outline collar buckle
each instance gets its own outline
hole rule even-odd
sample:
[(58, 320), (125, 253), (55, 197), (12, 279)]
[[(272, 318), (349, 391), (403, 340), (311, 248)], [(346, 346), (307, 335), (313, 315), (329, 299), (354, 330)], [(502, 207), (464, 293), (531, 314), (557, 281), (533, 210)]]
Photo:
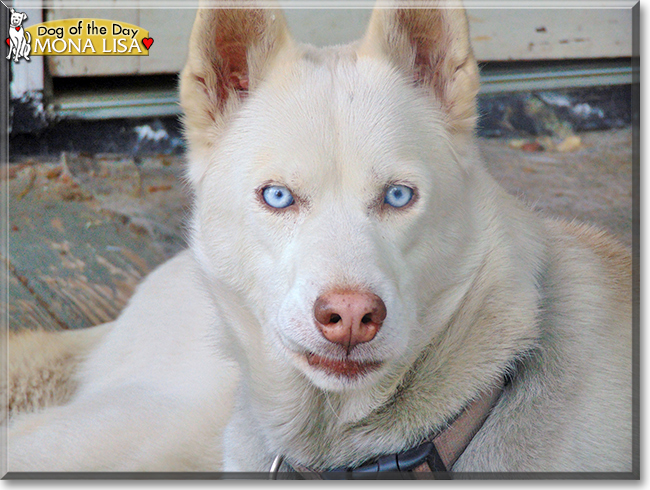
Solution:
[(282, 455), (278, 454), (279, 455), (276, 455), (271, 465), (269, 472), (269, 479), (272, 480), (277, 480), (278, 478), (278, 474), (281, 466), (284, 460), (284, 458)]

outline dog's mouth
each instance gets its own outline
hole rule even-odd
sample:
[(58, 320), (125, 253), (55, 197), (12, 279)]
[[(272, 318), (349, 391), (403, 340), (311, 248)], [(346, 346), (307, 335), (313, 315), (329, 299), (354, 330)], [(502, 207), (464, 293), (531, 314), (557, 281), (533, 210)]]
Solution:
[(323, 371), (328, 374), (352, 379), (366, 374), (377, 369), (381, 366), (381, 362), (360, 362), (347, 359), (341, 360), (324, 357), (313, 353), (306, 354), (307, 361), (310, 366)]

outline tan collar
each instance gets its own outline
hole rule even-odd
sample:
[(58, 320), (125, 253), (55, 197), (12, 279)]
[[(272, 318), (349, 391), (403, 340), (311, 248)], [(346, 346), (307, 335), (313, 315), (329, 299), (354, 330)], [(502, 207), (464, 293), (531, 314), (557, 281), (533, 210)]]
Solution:
[(270, 479), (277, 479), (281, 475), (287, 478), (298, 477), (304, 479), (380, 479), (382, 473), (412, 472), (412, 477), (416, 479), (440, 479), (449, 478), (447, 474), (482, 426), (501, 395), (504, 385), (500, 384), (471, 401), (462, 412), (443, 429), (430, 436), (421, 444), (408, 450), (380, 457), (373, 461), (352, 469), (342, 468), (326, 472), (316, 472), (297, 463), (287, 461), (280, 455), (276, 456), (270, 470)]

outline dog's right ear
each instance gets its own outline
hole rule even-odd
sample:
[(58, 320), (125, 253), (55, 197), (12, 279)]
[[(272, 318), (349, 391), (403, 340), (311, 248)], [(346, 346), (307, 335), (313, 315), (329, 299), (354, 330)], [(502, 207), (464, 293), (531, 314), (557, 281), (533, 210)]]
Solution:
[(197, 14), (191, 36), (187, 63), (181, 75), (180, 90), (181, 105), (184, 111), (185, 136), (190, 144), (191, 153), (190, 180), (196, 182), (204, 172), (212, 149), (230, 118), (237, 110), (246, 96), (262, 79), (280, 50), (291, 43), (283, 14), (279, 9), (257, 8), (244, 9), (200, 8)]

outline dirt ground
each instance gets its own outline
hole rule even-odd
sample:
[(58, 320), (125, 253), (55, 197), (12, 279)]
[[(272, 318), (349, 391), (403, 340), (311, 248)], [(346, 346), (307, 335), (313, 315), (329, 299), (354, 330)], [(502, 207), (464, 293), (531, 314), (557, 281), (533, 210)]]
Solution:
[[(10, 165), (7, 176), (9, 196), (9, 251), (5, 263), (9, 277), (9, 314), (11, 328), (79, 328), (107, 321), (115, 317), (128, 300), (139, 280), (154, 267), (183, 248), (185, 243), (184, 223), (191, 205), (188, 189), (181, 180), (183, 157), (156, 156), (136, 159), (120, 155), (80, 155), (62, 154), (58, 161), (44, 162), (23, 161)], [(481, 148), (489, 171), (507, 190), (523, 199), (543, 214), (588, 222), (608, 230), (630, 248), (632, 243), (632, 131), (628, 128), (582, 134), (571, 151), (557, 151), (551, 144), (543, 151), (536, 145), (504, 139), (481, 139)]]
[(598, 226), (617, 236), (628, 247), (632, 247), (632, 195), (633, 187), (632, 148), (632, 130), (628, 128), (606, 131), (580, 133), (580, 147), (573, 151), (564, 152), (552, 151), (527, 152), (511, 147), (512, 141), (501, 139), (481, 139), (482, 154), (489, 171), (509, 192), (518, 196), (546, 215), (578, 220)]

